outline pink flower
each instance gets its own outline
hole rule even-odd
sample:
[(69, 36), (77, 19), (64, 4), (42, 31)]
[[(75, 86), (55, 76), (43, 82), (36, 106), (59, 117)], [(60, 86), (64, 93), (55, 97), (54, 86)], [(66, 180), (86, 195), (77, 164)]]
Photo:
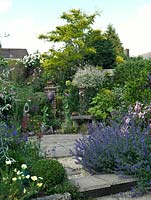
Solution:
[(135, 112), (139, 113), (141, 110), (141, 104), (138, 102), (137, 101), (134, 108)]
[(0, 93), (0, 97), (3, 98), (4, 94), (3, 96), (3, 93)]
[(130, 118), (129, 117), (125, 117), (125, 123), (128, 124), (130, 123)]

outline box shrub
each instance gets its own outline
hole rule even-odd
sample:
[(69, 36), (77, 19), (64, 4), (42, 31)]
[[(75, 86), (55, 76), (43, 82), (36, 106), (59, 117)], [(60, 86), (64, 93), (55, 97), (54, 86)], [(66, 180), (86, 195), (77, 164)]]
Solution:
[(44, 187), (46, 190), (46, 191), (55, 186), (62, 183), (67, 177), (66, 171), (65, 170), (61, 163), (60, 164), (57, 160), (49, 159), (42, 159), (35, 162), (35, 163), (32, 168), (33, 175), (34, 174), (38, 174), (38, 175), (43, 177), (44, 181)]

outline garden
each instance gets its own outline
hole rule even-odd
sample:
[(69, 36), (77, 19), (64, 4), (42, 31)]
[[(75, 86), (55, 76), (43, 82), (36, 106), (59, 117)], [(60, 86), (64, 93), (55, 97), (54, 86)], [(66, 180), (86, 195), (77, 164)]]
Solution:
[[(151, 188), (151, 94), (151, 60), (147, 60), (140, 57), (134, 57), (130, 58), (126, 56), (118, 35), (112, 25), (108, 25), (106, 32), (99, 30), (94, 30), (92, 26), (98, 13), (90, 15), (74, 9), (67, 13), (63, 13), (61, 17), (66, 23), (64, 25), (56, 27), (54, 31), (44, 34), (39, 35), (39, 39), (42, 39), (52, 43), (62, 44), (62, 47), (57, 48), (51, 47), (47, 53), (40, 54), (39, 52), (31, 54), (19, 60), (6, 60), (0, 57), (0, 167), (0, 199), (17, 200), (24, 200), (59, 193), (70, 192), (72, 200), (76, 200), (84, 199), (78, 190), (78, 188), (71, 184), (67, 177), (64, 167), (56, 159), (46, 159), (45, 154), (41, 152), (40, 143), (42, 137), (46, 134), (74, 134), (79, 133), (83, 134), (82, 139), (77, 140), (75, 144), (75, 151), (70, 153), (76, 157), (77, 163), (82, 164), (83, 168), (92, 173), (118, 173), (132, 176), (138, 178), (138, 183), (135, 189), (135, 194), (149, 192)], [(86, 123), (83, 117), (78, 123), (74, 123), (73, 116), (90, 116), (94, 119), (90, 123)]]

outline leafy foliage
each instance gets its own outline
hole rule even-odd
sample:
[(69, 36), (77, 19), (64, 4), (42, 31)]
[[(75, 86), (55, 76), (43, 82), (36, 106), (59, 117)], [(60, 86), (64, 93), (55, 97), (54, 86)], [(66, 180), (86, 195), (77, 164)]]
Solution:
[(83, 197), (85, 196), (81, 194), (78, 187), (73, 184), (68, 180), (65, 180), (63, 183), (59, 184), (55, 187), (51, 188), (50, 189), (49, 187), (48, 194), (63, 194), (61, 193), (69, 192), (71, 195), (71, 199), (74, 200), (87, 200)]
[(85, 56), (85, 62), (88, 64), (95, 66), (101, 66), (106, 69), (110, 69), (114, 67), (115, 65), (116, 55), (114, 47), (112, 42), (110, 39), (106, 38), (104, 34), (99, 30), (93, 30), (89, 35), (86, 42), (87, 45), (94, 48), (95, 50), (95, 52), (90, 53)]
[(56, 43), (61, 43), (63, 48), (57, 49), (52, 48), (49, 50), (49, 54), (45, 54), (43, 57), (43, 65), (45, 69), (49, 69), (47, 70), (55, 82), (59, 83), (61, 85), (65, 84), (66, 79), (67, 80), (71, 80), (72, 76), (76, 71), (77, 67), (83, 65), (83, 56), (87, 54), (89, 52), (93, 52), (95, 48), (91, 47), (87, 47), (85, 44), (85, 41), (88, 33), (92, 30), (91, 25), (92, 25), (97, 14), (89, 15), (83, 13), (79, 10), (72, 9), (67, 13), (63, 13), (61, 17), (61, 19), (65, 20), (66, 24), (65, 25), (56, 27), (56, 30), (50, 32), (45, 35), (40, 35), (38, 39), (42, 39)]
[(139, 179), (137, 187), (138, 191), (145, 192), (150, 190), (150, 184), (151, 176), (150, 172), (151, 162), (150, 155), (151, 147), (150, 126), (149, 122), (150, 118), (150, 107), (146, 107), (144, 111), (142, 111), (141, 104), (137, 103), (133, 108), (130, 108), (129, 113), (125, 114), (122, 118), (116, 118), (116, 120), (112, 121), (108, 125), (101, 123), (89, 127), (89, 136), (83, 136), (83, 138), (78, 140), (75, 145), (75, 153), (71, 152), (76, 156), (78, 163), (82, 164), (86, 169), (93, 173), (98, 172), (114, 172), (116, 171), (127, 174), (130, 174)]
[(23, 63), (20, 62), (15, 60), (9, 60), (8, 62), (8, 66), (10, 70), (10, 80), (16, 85), (23, 85), (25, 83), (26, 77), (26, 69)]
[(16, 98), (15, 89), (13, 84), (9, 79), (10, 70), (6, 67), (6, 69), (3, 69), (0, 75), (0, 116), (1, 120), (8, 121), (8, 118), (12, 117), (13, 113), (13, 106), (16, 100)]
[(114, 75), (114, 85), (120, 85), (120, 87), (123, 87), (123, 97), (122, 97), (124, 100), (126, 105), (133, 104), (137, 101), (139, 101), (147, 104), (148, 103), (150, 102), (151, 98), (150, 78), (151, 70), (150, 65), (151, 67), (151, 62), (150, 60), (146, 60), (142, 58), (132, 58), (123, 63), (118, 65), (115, 70)]
[(29, 174), (29, 172), (27, 168), (27, 165), (23, 164), (21, 166), (19, 169), (15, 168), (14, 167), (10, 160), (6, 160), (6, 163), (5, 170), (0, 169), (0, 192), (0, 199), (3, 200), (7, 199), (8, 200), (15, 200), (28, 199), (39, 191), (43, 183), (42, 184), (41, 180), (43, 178), (35, 176)]
[(13, 125), (6, 125), (5, 123), (1, 123), (0, 126), (1, 135), (0, 136), (0, 163), (2, 168), (3, 168), (3, 164), (5, 161), (6, 160), (12, 160), (10, 159), (17, 161), (18, 164), (26, 163), (27, 164), (30, 166), (38, 159), (41, 157), (39, 151), (40, 150), (39, 147), (38, 143), (33, 142), (29, 140), (28, 139), (26, 134), (21, 133), (19, 128), (18, 128)]
[(114, 50), (115, 50), (116, 56), (122, 56), (123, 58), (125, 57), (124, 53), (124, 49), (121, 42), (119, 37), (118, 34), (117, 34), (115, 29), (112, 24), (109, 24), (105, 33), (105, 35), (107, 38), (108, 39), (112, 42)]
[(39, 160), (33, 165), (32, 170), (33, 173), (43, 177), (44, 183), (44, 187), (46, 190), (46, 191), (55, 186), (62, 183), (67, 177), (66, 172), (63, 166), (57, 160), (53, 160), (43, 159), (41, 160)]
[(93, 115), (98, 119), (106, 120), (111, 114), (112, 110), (113, 111), (115, 104), (115, 98), (114, 93), (110, 90), (103, 88), (105, 89), (101, 89), (97, 95), (97, 96), (92, 99), (91, 106), (89, 110), (89, 113)]
[(1, 72), (8, 67), (8, 63), (4, 58), (0, 56), (0, 72)]
[(90, 88), (97, 89), (102, 85), (104, 78), (104, 74), (102, 70), (99, 70), (93, 66), (88, 66), (86, 65), (83, 69), (79, 69), (74, 76), (73, 80), (73, 84), (77, 86), (79, 88), (83, 88), (87, 89)]

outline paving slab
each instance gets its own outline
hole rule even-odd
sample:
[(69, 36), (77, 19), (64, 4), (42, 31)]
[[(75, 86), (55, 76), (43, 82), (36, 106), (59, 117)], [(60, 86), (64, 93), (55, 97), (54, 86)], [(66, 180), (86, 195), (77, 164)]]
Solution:
[(48, 142), (50, 143), (50, 144), (54, 142), (58, 142), (56, 143), (60, 142), (63, 143), (65, 141), (74, 141), (82, 136), (80, 135), (82, 134), (54, 134), (50, 135), (44, 135), (41, 139), (42, 143), (43, 141)]
[(98, 197), (107, 195), (112, 194), (118, 193), (119, 192), (123, 192), (131, 189), (132, 186), (136, 185), (136, 181), (138, 180), (128, 177), (123, 178), (117, 175), (113, 174), (104, 174), (102, 175), (97, 175), (93, 176), (91, 175), (83, 177), (70, 179), (72, 180), (70, 181), (79, 187), (80, 191), (89, 197)]
[[(89, 174), (82, 169), (82, 166), (75, 164), (75, 158), (72, 158), (70, 152), (71, 148), (73, 151), (75, 141), (80, 138), (82, 138), (82, 135), (78, 134), (59, 134), (55, 135), (44, 135), (41, 139), (41, 148), (47, 157), (53, 157), (57, 159), (63, 164), (67, 171), (68, 175), (70, 179), (74, 184), (79, 186), (81, 192), (85, 194), (88, 197), (96, 198), (94, 197), (106, 198), (104, 199), (96, 199), (99, 200), (128, 200), (127, 198), (132, 198), (128, 196), (122, 197), (124, 196), (114, 196), (110, 194), (116, 194), (120, 192), (124, 192), (130, 190), (132, 186), (136, 185), (136, 179), (133, 179), (129, 177), (125, 177), (113, 174), (101, 174), (93, 175), (93, 176)], [(151, 196), (149, 199), (139, 199), (142, 200), (151, 200)], [(119, 199), (121, 198), (125, 198), (126, 199)], [(111, 196), (106, 196), (106, 195), (110, 195)], [(105, 197), (100, 197), (103, 196)]]
[(62, 157), (66, 157), (71, 156), (70, 152), (71, 148), (73, 151), (74, 147), (74, 144), (76, 140), (82, 137), (82, 135), (78, 134), (58, 134), (56, 135), (44, 135), (41, 139), (40, 145), (43, 152), (45, 152), (46, 157), (55, 157), (57, 158)]

